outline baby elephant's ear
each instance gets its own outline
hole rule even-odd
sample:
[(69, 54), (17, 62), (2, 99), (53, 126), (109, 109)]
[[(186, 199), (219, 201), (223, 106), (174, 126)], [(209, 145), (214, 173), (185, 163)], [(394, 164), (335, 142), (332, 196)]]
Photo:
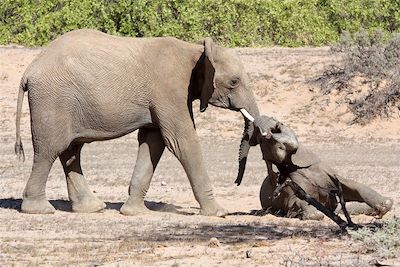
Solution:
[(316, 155), (300, 144), (299, 145), (299, 146), (296, 152), (296, 153), (291, 156), (292, 163), (297, 166), (303, 168), (308, 167), (314, 164), (319, 162), (320, 160)]

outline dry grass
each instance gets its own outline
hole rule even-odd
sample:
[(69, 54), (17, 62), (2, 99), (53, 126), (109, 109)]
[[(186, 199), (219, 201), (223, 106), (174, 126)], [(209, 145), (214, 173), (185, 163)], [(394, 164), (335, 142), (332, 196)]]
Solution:
[(399, 236), (400, 232), (400, 218), (392, 217), (377, 225), (372, 225), (375, 227), (368, 227), (362, 228), (356, 231), (350, 231), (351, 238), (354, 240), (359, 241), (354, 250), (357, 253), (373, 253), (377, 255), (380, 259), (386, 259), (390, 258), (399, 257), (400, 253), (400, 240)]

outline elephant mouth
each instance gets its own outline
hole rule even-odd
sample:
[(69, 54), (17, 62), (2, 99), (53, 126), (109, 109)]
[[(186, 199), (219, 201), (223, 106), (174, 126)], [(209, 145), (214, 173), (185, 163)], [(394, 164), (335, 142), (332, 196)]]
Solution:
[(231, 98), (228, 96), (224, 96), (226, 97), (222, 97), (212, 100), (210, 100), (209, 103), (214, 106), (231, 110), (238, 112), (242, 109), (240, 107), (236, 107), (232, 102)]
[(218, 100), (221, 105), (221, 107), (231, 110), (236, 111), (238, 111), (236, 112), (240, 111), (240, 108), (236, 107), (232, 102), (230, 97), (228, 96), (224, 97), (219, 99)]
[(227, 96), (229, 109), (237, 112), (241, 110), (241, 108), (239, 108), (234, 105), (233, 104), (231, 101), (232, 100), (228, 97)]
[(226, 101), (224, 98), (218, 98), (216, 99), (209, 102), (209, 103), (214, 106), (228, 109), (231, 109), (230, 105), (230, 101), (228, 97)]

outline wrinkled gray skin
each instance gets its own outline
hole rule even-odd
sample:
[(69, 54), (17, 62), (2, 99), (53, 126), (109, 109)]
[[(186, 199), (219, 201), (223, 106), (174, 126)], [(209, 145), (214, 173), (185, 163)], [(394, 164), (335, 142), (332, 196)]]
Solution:
[[(391, 209), (393, 203), (392, 199), (383, 196), (367, 186), (339, 176), (326, 163), (321, 161), (317, 156), (298, 143), (297, 139), (293, 131), (288, 127), (271, 118), (264, 116), (255, 119), (255, 134), (256, 142), (260, 144), (264, 161), (273, 163), (278, 167), (280, 174), (287, 175), (305, 191), (331, 211), (335, 211), (337, 204), (336, 198), (333, 194), (329, 194), (330, 191), (335, 191), (337, 187), (331, 179), (334, 176), (338, 178), (343, 190), (343, 194), (345, 202), (362, 202), (355, 205), (347, 207), (351, 214), (360, 213), (374, 215), (381, 217)], [(264, 181), (260, 191), (260, 198), (263, 209), (266, 209), (273, 213), (283, 216), (319, 220), (323, 218), (323, 214), (305, 201), (298, 198), (289, 186), (284, 187), (279, 196), (274, 198), (274, 192), (279, 183), (278, 178), (274, 173), (270, 173)]]
[[(260, 201), (263, 209), (269, 211), (270, 213), (285, 217), (290, 217), (299, 218), (305, 220), (322, 220), (324, 215), (311, 205), (305, 201), (298, 198), (289, 186), (284, 187), (280, 194), (277, 198), (273, 198), (274, 191), (278, 185), (273, 181), (270, 176), (267, 176), (262, 185), (260, 191)], [(390, 210), (393, 204), (392, 199), (383, 196), (369, 187), (351, 180), (339, 177), (343, 190), (344, 199), (347, 203), (346, 207), (349, 213), (353, 215), (358, 214), (363, 214), (373, 216), (380, 218)], [(310, 182), (305, 181), (301, 186), (307, 193), (311, 195), (317, 200), (332, 211), (340, 212), (339, 208), (336, 203), (327, 198), (326, 193), (315, 185), (315, 181)], [(303, 176), (301, 179), (304, 180)]]
[[(20, 134), (20, 121), (23, 96), (27, 90), (30, 109), (34, 155), (32, 171), (23, 194), (22, 211), (28, 213), (54, 213), (54, 207), (47, 201), (45, 188), (49, 172), (54, 161), (59, 158), (64, 169), (72, 210), (78, 212), (96, 212), (106, 207), (89, 189), (81, 168), (80, 155), (82, 147), (86, 143), (116, 138), (139, 129), (139, 150), (130, 188), (130, 197), (121, 209), (122, 213), (132, 215), (146, 210), (143, 199), (148, 189), (152, 175), (166, 146), (179, 159), (185, 170), (203, 215), (223, 215), (226, 211), (216, 202), (204, 163), (194, 125), (191, 102), (199, 98), (201, 111), (205, 111), (208, 104), (237, 111), (242, 107), (255, 117), (259, 115), (252, 91), (248, 86), (248, 78), (237, 55), (228, 49), (217, 46), (207, 37), (202, 44), (192, 44), (172, 38), (129, 38), (112, 36), (93, 30), (76, 30), (63, 35), (54, 41), (29, 65), (22, 78), (19, 91), (16, 127), (16, 152), (21, 158), (23, 152)], [(245, 119), (247, 131), (243, 134), (242, 147), (247, 145), (253, 126)]]

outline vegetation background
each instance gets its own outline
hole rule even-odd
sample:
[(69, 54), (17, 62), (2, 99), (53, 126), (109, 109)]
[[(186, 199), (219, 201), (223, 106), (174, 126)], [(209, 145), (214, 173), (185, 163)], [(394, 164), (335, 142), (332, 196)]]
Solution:
[(173, 36), (190, 41), (196, 41), (205, 36), (210, 36), (227, 46), (267, 46), (276, 45), (293, 47), (298, 46), (317, 46), (331, 44), (337, 42), (342, 32), (346, 31), (353, 33), (363, 28), (370, 32), (380, 28), (385, 34), (400, 31), (400, 0), (394, 0), (276, 0), (87, 0), (0, 0), (0, 44), (14, 43), (29, 46), (41, 46), (63, 33), (80, 28), (92, 28), (116, 35), (131, 36)]

